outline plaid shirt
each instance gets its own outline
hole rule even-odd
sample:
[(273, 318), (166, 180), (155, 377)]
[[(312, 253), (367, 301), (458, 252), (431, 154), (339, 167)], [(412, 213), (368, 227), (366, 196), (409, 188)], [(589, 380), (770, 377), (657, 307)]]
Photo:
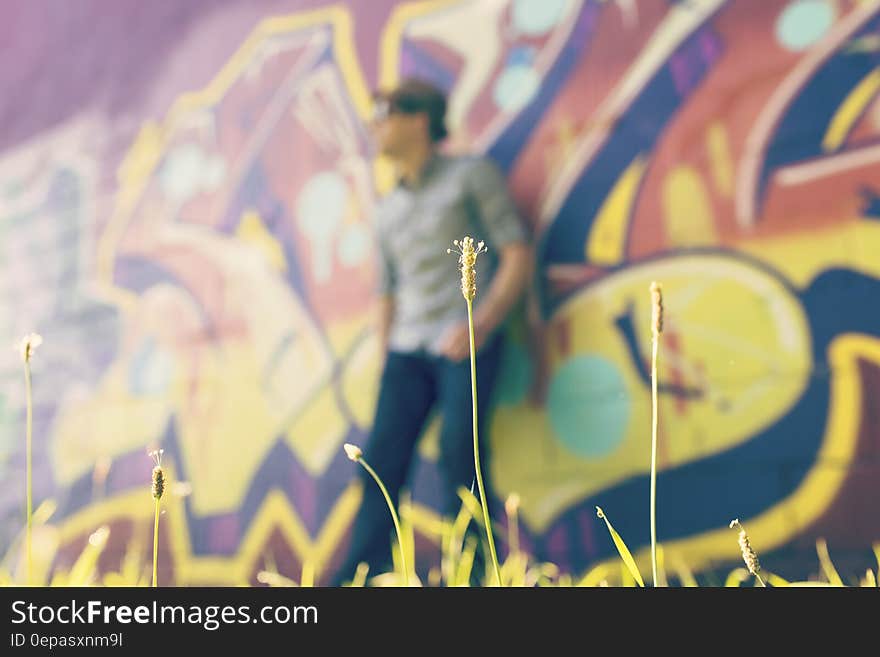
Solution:
[(379, 206), (376, 218), (376, 228), (380, 257), (379, 294), (392, 296), (395, 302), (395, 312), (389, 334), (389, 350), (401, 352), (426, 351), (433, 354), (440, 353), (439, 342), (448, 327), (467, 318), (467, 306), (461, 294), (457, 257), (447, 253), (454, 240), (469, 235), (477, 242), (484, 240), (489, 251), (476, 263), (477, 295), (474, 304), (479, 305), (481, 291), (485, 292), (497, 267), (499, 249), (506, 244), (526, 241), (526, 228), (510, 196), (501, 172), (490, 159), (480, 156), (448, 156), (437, 153), (427, 162), (417, 185), (411, 187), (400, 181)]

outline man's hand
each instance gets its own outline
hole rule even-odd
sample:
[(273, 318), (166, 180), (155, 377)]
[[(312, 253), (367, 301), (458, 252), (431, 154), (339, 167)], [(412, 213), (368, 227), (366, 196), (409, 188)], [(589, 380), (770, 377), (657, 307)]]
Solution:
[[(467, 320), (455, 325), (454, 325), (447, 330), (440, 344), (442, 354), (447, 358), (453, 361), (460, 361), (469, 356), (470, 348), (469, 326)], [(475, 350), (478, 351), (485, 340), (486, 332), (475, 325), (474, 341), (475, 343)]]

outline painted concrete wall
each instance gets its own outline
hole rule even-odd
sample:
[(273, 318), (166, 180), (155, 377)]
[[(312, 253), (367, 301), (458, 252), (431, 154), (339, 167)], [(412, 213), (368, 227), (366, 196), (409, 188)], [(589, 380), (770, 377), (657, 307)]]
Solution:
[[(870, 567), (880, 527), (877, 499), (880, 470), (880, 177), (880, 2), (850, 0), (521, 0), (177, 1), (5, 2), (0, 12), (0, 336), (10, 343), (35, 330), (45, 338), (34, 360), (35, 501), (54, 500), (59, 564), (69, 563), (96, 526), (112, 527), (104, 566), (116, 569), (127, 549), (150, 540), (149, 449), (161, 447), (173, 482), (163, 522), (162, 582), (181, 584), (252, 582), (267, 558), (292, 576), (309, 560), (324, 575), (339, 560), (359, 494), (342, 443), (363, 443), (371, 421), (380, 360), (370, 320), (375, 269), (370, 212), (390, 183), (387, 166), (374, 160), (365, 127), (370, 91), (413, 73), (428, 77), (450, 92), (450, 150), (486, 152), (501, 165), (534, 236), (539, 260), (534, 289), (538, 323), (519, 308), (509, 324), (510, 339), (490, 433), (497, 496), (520, 495), (522, 541), (536, 556), (576, 573), (617, 555), (595, 508), (601, 506), (648, 571), (651, 419), (649, 283), (663, 282), (667, 323), (659, 347), (658, 536), (669, 558), (698, 571), (738, 561), (732, 518), (740, 518), (769, 565), (789, 577), (816, 570), (815, 540), (826, 537), (833, 556)], [(0, 354), (0, 549), (13, 557), (23, 524), (25, 399), (21, 362), (12, 347)], [(438, 500), (434, 424), (421, 444), (411, 491), (417, 527), (428, 526)], [(426, 529), (418, 547), (425, 568), (438, 552)]]

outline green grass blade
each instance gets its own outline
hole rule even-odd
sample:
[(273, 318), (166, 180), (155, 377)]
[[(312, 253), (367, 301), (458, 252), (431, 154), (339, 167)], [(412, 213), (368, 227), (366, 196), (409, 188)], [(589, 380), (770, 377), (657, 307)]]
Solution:
[(465, 544), (458, 562), (453, 586), (460, 587), (468, 587), (470, 584), (470, 578), (477, 546), (477, 541), (470, 536), (465, 540)]
[(725, 581), (724, 587), (740, 587), (741, 583), (748, 580), (751, 576), (748, 570), (744, 568), (734, 568), (728, 575)]
[(611, 566), (607, 564), (599, 564), (588, 571), (576, 584), (577, 587), (597, 587), (602, 580), (607, 580), (612, 570)]
[(845, 586), (830, 558), (826, 542), (824, 538), (818, 538), (816, 544), (816, 549), (823, 572), (831, 585), (842, 587)]
[(604, 520), (614, 543), (624, 563), (632, 576), (640, 587), (644, 587), (644, 582), (635, 562), (631, 554), (624, 541), (615, 530), (601, 508), (597, 506), (597, 513), (598, 517)]

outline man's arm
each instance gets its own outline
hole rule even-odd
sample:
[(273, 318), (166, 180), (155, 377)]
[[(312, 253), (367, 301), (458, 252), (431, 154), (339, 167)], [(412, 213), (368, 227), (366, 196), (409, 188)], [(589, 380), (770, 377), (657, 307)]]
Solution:
[(490, 158), (482, 157), (476, 159), (466, 179), (471, 197), (475, 203), (479, 223), (485, 232), (485, 240), (490, 249), (494, 247), (497, 251), (498, 265), (488, 289), (478, 293), (474, 312), (475, 338), (488, 335), (503, 322), (511, 309), (521, 296), (531, 277), (533, 259), (525, 225), (520, 217), (502, 172)]
[(478, 291), (474, 313), (475, 342), (477, 337), (484, 338), (497, 328), (504, 320), (515, 303), (519, 300), (531, 277), (533, 260), (530, 247), (525, 242), (512, 242), (501, 247), (499, 255), (499, 264), (487, 291), (482, 296)]
[[(474, 314), (474, 334), (475, 349), (479, 349), (485, 339), (501, 324), (520, 297), (530, 281), (533, 263), (532, 250), (526, 228), (519, 215), (500, 169), (489, 158), (477, 158), (464, 179), (468, 194), (474, 203), (477, 221), (481, 229), (475, 240), (484, 239), (490, 248), (497, 248), (498, 265), (487, 290), (477, 290)], [(460, 360), (467, 356), (469, 349), (469, 333), (466, 325), (454, 327), (444, 337), (442, 348), (444, 355), (453, 360)]]

